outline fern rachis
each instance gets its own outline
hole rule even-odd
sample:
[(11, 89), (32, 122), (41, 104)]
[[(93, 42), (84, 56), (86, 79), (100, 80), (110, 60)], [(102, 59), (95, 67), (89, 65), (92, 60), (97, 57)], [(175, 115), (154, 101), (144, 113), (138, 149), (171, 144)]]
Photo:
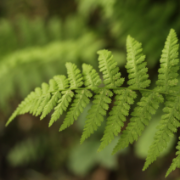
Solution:
[[(142, 96), (131, 114), (130, 121), (125, 130), (123, 130), (119, 140), (112, 153), (114, 153), (127, 146), (137, 140), (151, 119), (153, 114), (155, 114), (160, 104), (164, 102), (165, 106), (163, 110), (163, 114), (155, 136), (154, 141), (150, 147), (144, 168), (145, 169), (159, 156), (162, 150), (166, 148), (167, 143), (180, 125), (180, 102), (178, 82), (178, 48), (177, 39), (175, 31), (171, 29), (165, 44), (160, 61), (160, 65), (158, 79), (156, 83), (157, 86), (153, 89), (146, 89), (150, 84), (148, 70), (146, 66), (145, 57), (142, 52), (141, 44), (131, 37), (127, 37), (127, 62), (126, 67), (128, 74), (128, 87), (121, 87), (124, 81), (110, 51), (104, 50), (98, 51), (99, 57), (99, 68), (102, 73), (104, 81), (103, 82), (104, 86), (99, 87), (102, 82), (97, 72), (90, 65), (82, 64), (83, 72), (80, 71), (75, 64), (69, 63), (66, 64), (68, 78), (62, 75), (56, 76), (50, 80), (48, 84), (43, 83), (41, 88), (36, 88), (19, 106), (7, 122), (7, 126), (17, 115), (29, 112), (36, 116), (41, 114), (41, 120), (54, 108), (49, 125), (50, 127), (70, 105), (67, 114), (60, 128), (61, 131), (73, 124), (80, 114), (90, 101), (90, 98), (94, 98), (93, 103), (88, 113), (83, 133), (81, 139), (81, 143), (97, 130), (106, 115), (107, 117), (105, 130), (98, 150), (102, 150), (120, 133), (130, 109), (130, 105), (134, 104), (136, 96), (136, 91), (140, 91)], [(168, 174), (177, 167), (180, 167), (179, 160), (180, 149), (178, 142), (177, 151), (177, 155), (167, 173)], [(107, 111), (111, 103), (114, 96), (114, 104), (107, 115)]]

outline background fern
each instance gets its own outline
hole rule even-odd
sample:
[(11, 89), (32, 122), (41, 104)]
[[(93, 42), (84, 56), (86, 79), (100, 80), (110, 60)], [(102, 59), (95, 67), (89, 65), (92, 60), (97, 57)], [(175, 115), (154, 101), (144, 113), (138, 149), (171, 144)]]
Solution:
[[(32, 87), (36, 86), (42, 82), (42, 79), (46, 79), (58, 73), (60, 67), (64, 64), (65, 61), (73, 61), (78, 63), (83, 59), (88, 63), (93, 53), (95, 59), (95, 53), (102, 45), (102, 40), (98, 39), (95, 43), (94, 40), (97, 37), (93, 34), (89, 33), (75, 40), (63, 40), (59, 41), (57, 40), (42, 47), (35, 46), (31, 48), (30, 47), (26, 49), (17, 51), (11, 54), (2, 57), (0, 63), (0, 83), (2, 87), (5, 87), (1, 90), (0, 101), (1, 108), (7, 108), (7, 100), (14, 95), (15, 91), (13, 91), (13, 88), (22, 86), (19, 90), (21, 96), (25, 96)], [(82, 53), (82, 50), (85, 52), (92, 52), (91, 56), (90, 54)], [(59, 59), (63, 59), (63, 61), (58, 61)], [(76, 45), (78, 42), (79, 46)], [(72, 53), (67, 53), (70, 51)], [(39, 33), (41, 34), (41, 30)], [(6, 77), (6, 79), (3, 78)]]

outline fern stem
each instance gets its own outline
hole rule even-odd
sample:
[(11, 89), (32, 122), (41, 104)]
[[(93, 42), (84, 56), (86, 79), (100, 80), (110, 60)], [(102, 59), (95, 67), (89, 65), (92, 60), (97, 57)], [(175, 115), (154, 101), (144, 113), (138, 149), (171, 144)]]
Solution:
[[(164, 95), (168, 95), (178, 97), (180, 97), (180, 94), (178, 95), (179, 94), (169, 93), (162, 92), (156, 89), (142, 89), (130, 87), (115, 87), (111, 88), (103, 87), (97, 87), (99, 88), (95, 87), (84, 87), (82, 88), (68, 88), (68, 89), (73, 91), (74, 89), (74, 91), (77, 90), (86, 90), (84, 89), (89, 90), (94, 90), (96, 89), (101, 90), (105, 89), (112, 90), (117, 90), (128, 89), (136, 91), (140, 91), (153, 92), (157, 92)], [(59, 91), (64, 91), (64, 89), (59, 89)]]

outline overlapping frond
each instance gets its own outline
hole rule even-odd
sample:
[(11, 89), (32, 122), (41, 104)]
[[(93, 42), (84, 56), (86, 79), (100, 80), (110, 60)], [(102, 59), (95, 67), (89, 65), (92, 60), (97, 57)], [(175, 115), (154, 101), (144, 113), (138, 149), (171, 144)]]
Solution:
[[(177, 38), (174, 30), (170, 30), (166, 43), (161, 55), (159, 74), (157, 82), (157, 86), (153, 89), (146, 89), (150, 84), (148, 77), (145, 57), (142, 52), (141, 44), (131, 37), (127, 37), (127, 61), (126, 68), (129, 74), (128, 87), (120, 87), (124, 81), (110, 51), (106, 50), (98, 51), (99, 57), (98, 59), (100, 72), (102, 72), (102, 81), (96, 70), (91, 66), (84, 63), (82, 67), (83, 71), (81, 72), (74, 63), (66, 63), (68, 78), (64, 75), (56, 76), (47, 83), (43, 83), (41, 87), (37, 88), (27, 96), (27, 97), (18, 107), (7, 122), (7, 126), (17, 115), (29, 112), (36, 116), (40, 115), (42, 120), (50, 111), (54, 109), (50, 119), (49, 126), (59, 119), (62, 114), (67, 111), (67, 114), (60, 128), (61, 131), (72, 125), (90, 101), (90, 98), (93, 98), (91, 107), (88, 113), (81, 139), (81, 143), (96, 131), (107, 115), (105, 131), (100, 143), (99, 151), (106, 147), (121, 131), (128, 115), (129, 115), (130, 105), (134, 104), (134, 101), (137, 95), (135, 91), (139, 90), (142, 96), (132, 112), (130, 121), (122, 132), (119, 140), (113, 151), (115, 153), (137, 140), (151, 119), (153, 114), (155, 114), (160, 104), (165, 100), (165, 106), (163, 109), (164, 114), (162, 116), (155, 135), (154, 141), (150, 147), (144, 168), (145, 169), (154, 161), (155, 161), (162, 151), (166, 148), (167, 144), (180, 125), (180, 100), (178, 82), (178, 50)], [(166, 175), (177, 167), (180, 167), (180, 143), (178, 143), (177, 150), (177, 157), (175, 158)], [(107, 114), (108, 109), (109, 113)]]

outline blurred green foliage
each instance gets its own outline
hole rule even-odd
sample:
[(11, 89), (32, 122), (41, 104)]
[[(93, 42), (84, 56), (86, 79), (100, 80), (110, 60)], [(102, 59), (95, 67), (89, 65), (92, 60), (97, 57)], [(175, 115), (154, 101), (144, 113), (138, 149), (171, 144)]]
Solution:
[[(157, 64), (160, 52), (163, 46), (164, 40), (169, 31), (170, 28), (174, 28), (179, 35), (180, 33), (180, 26), (179, 24), (180, 16), (178, 8), (179, 3), (175, 0), (168, 0), (161, 2), (162, 1), (139, 0), (131, 1), (133, 0), (121, 1), (115, 0), (106, 2), (106, 0), (96, 1), (89, 1), (79, 0), (80, 5), (78, 10), (86, 19), (90, 16), (94, 9), (100, 8), (100, 21), (98, 21), (98, 26), (99, 30), (104, 28), (103, 32), (108, 32), (108, 36), (113, 40), (110, 45), (114, 48), (118, 49), (119, 52), (124, 51), (124, 46), (127, 35), (130, 35), (139, 41), (142, 42), (144, 51), (147, 56), (148, 65), (151, 69)], [(158, 35), (160, 31), (161, 35)]]
[(8, 160), (12, 166), (17, 166), (27, 164), (30, 162), (37, 161), (37, 160), (42, 158), (44, 154), (44, 149), (46, 149), (46, 142), (48, 141), (42, 139), (27, 139), (24, 141), (18, 144), (13, 148), (12, 148), (7, 157), (8, 159)]
[[(96, 65), (95, 58), (96, 60), (96, 51), (103, 47), (103, 41), (99, 38), (92, 32), (87, 32), (81, 35), (80, 36), (78, 28), (82, 26), (81, 25), (75, 29), (75, 22), (80, 25), (81, 19), (73, 17), (73, 20), (68, 20), (62, 28), (60, 21), (58, 19), (54, 19), (50, 20), (46, 29), (42, 27), (43, 21), (42, 19), (34, 22), (30, 25), (27, 19), (23, 19), (23, 23), (19, 23), (22, 25), (27, 24), (31, 27), (25, 26), (25, 28), (20, 27), (22, 32), (21, 34), (23, 41), (19, 41), (19, 43), (23, 43), (23, 50), (18, 43), (14, 46), (14, 43), (12, 47), (18, 48), (17, 50), (13, 49), (11, 53), (5, 52), (3, 53), (7, 55), (1, 56), (0, 67), (0, 83), (3, 88), (1, 89), (0, 102), (0, 107), (8, 107), (7, 103), (9, 98), (13, 96), (16, 92), (15, 88), (18, 88), (20, 97), (23, 97), (34, 87), (40, 84), (43, 80), (47, 80), (56, 74), (60, 73), (65, 73), (65, 69), (63, 68), (63, 64), (68, 61), (79, 63), (82, 61), (85, 62), (90, 62), (90, 64)], [(67, 29), (74, 29), (73, 34), (71, 31), (67, 31)], [(9, 48), (12, 44), (8, 44)], [(3, 38), (4, 42), (7, 40)], [(39, 26), (35, 26), (36, 23)], [(9, 39), (12, 37), (8, 37)]]
[(84, 176), (92, 169), (97, 165), (100, 165), (107, 168), (112, 169), (116, 169), (117, 165), (117, 155), (111, 155), (113, 148), (117, 142), (118, 139), (111, 144), (102, 151), (101, 152), (97, 152), (97, 150), (99, 146), (99, 139), (95, 140), (94, 139), (84, 143), (80, 146), (79, 143), (75, 146), (74, 146), (69, 155), (68, 167), (69, 167), (71, 171), (78, 175)]

